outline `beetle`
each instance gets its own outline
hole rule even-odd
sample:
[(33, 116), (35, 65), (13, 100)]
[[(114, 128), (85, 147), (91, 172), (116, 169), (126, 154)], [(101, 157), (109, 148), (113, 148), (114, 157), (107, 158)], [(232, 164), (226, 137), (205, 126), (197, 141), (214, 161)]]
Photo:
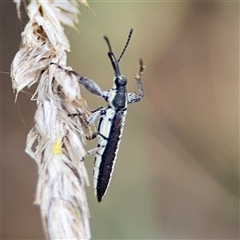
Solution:
[[(101, 107), (92, 112), (92, 115), (88, 118), (88, 123), (91, 124), (100, 116), (97, 132), (90, 137), (86, 138), (90, 140), (96, 137), (98, 142), (94, 163), (93, 176), (94, 187), (98, 202), (101, 202), (106, 193), (110, 184), (111, 179), (118, 152), (126, 117), (128, 104), (139, 102), (144, 97), (144, 93), (141, 78), (145, 68), (143, 62), (140, 58), (140, 69), (135, 78), (136, 80), (139, 93), (128, 93), (126, 88), (127, 82), (127, 78), (120, 73), (119, 63), (124, 53), (127, 48), (133, 33), (133, 27), (129, 33), (128, 39), (120, 56), (117, 60), (112, 50), (109, 39), (105, 36), (104, 37), (109, 49), (108, 56), (111, 62), (114, 71), (113, 86), (109, 91), (102, 91), (100, 87), (92, 80), (82, 76), (79, 76), (76, 72), (65, 70), (69, 72), (69, 75), (73, 74), (78, 77), (78, 82), (86, 88), (90, 92), (105, 99), (107, 103), (107, 107)], [(68, 116), (75, 116), (79, 114), (71, 114)]]

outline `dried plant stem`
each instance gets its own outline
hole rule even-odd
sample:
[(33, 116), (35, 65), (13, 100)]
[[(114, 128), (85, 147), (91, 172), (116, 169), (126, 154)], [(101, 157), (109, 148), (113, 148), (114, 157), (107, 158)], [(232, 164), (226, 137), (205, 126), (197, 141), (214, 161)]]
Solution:
[[(43, 1), (34, 0), (29, 2), (27, 9), (27, 13), (29, 17), (29, 21), (22, 34), (22, 44), (12, 63), (11, 73), (13, 89), (18, 94), (24, 87), (29, 87), (35, 83), (38, 83), (36, 91), (31, 100), (36, 100), (37, 106), (35, 117), (35, 125), (28, 134), (27, 141), (26, 152), (38, 163), (39, 175), (35, 203), (40, 205), (43, 223), (48, 238), (53, 239), (88, 239), (91, 237), (89, 223), (89, 213), (85, 190), (85, 186), (88, 182), (85, 166), (81, 161), (86, 154), (84, 143), (85, 136), (90, 130), (86, 120), (90, 113), (85, 101), (81, 98), (79, 85), (77, 79), (71, 78), (65, 73), (49, 63), (54, 62), (66, 66), (66, 51), (70, 50), (69, 42), (63, 31), (62, 23), (74, 27), (74, 23), (78, 21), (77, 17), (78, 11), (77, 1), (73, 0), (59, 1), (55, 0)], [(80, 113), (80, 117), (71, 118), (67, 115), (70, 113)], [(17, 4), (18, 14), (20, 17), (20, 0), (13, 0)], [(87, 7), (88, 6), (85, 0), (79, 1)]]

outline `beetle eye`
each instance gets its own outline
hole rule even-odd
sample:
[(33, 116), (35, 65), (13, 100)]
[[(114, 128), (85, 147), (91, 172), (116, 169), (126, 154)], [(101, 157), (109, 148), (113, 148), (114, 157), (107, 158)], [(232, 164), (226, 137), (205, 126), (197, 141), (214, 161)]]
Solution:
[(119, 77), (117, 77), (115, 81), (116, 85), (119, 86), (125, 86), (127, 83), (127, 79), (125, 77), (121, 76)]

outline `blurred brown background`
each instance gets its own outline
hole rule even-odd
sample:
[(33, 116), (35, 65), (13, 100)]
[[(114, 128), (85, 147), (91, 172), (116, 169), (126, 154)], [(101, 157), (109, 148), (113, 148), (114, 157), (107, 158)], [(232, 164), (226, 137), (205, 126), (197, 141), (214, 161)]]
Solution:
[[(111, 186), (102, 203), (98, 204), (93, 194), (91, 173), (93, 164), (93, 155), (85, 159), (91, 184), (87, 190), (91, 214), (91, 222), (93, 238), (98, 239), (183, 239), (239, 239), (239, 231), (239, 108), (239, 3), (234, 2), (95, 2), (89, 2), (95, 12), (95, 16), (82, 7), (79, 28), (80, 34), (68, 28), (66, 32), (70, 40), (72, 53), (69, 53), (68, 63), (77, 72), (97, 81), (104, 90), (112, 87), (113, 70), (107, 57), (107, 47), (102, 37), (105, 33), (109, 37), (114, 51), (118, 57), (124, 45), (130, 28), (134, 27), (135, 31), (129, 47), (121, 61), (121, 71), (128, 79), (128, 91), (136, 91), (134, 77), (138, 70), (138, 59), (142, 57), (147, 67), (143, 77), (145, 96), (142, 102), (129, 106), (126, 125)], [(37, 175), (37, 166), (24, 152), (26, 136), (33, 125), (35, 103), (30, 101), (31, 89), (19, 95), (18, 102), (14, 104), (14, 96), (12, 92), (10, 75), (1, 73), (1, 113), (2, 167), (1, 171), (2, 203), (2, 239), (40, 239), (44, 237), (41, 224), (38, 207), (33, 205)], [(11, 62), (19, 46), (21, 33), (25, 22), (17, 20), (15, 6), (11, 1), (1, 1), (1, 71), (9, 72)], [(83, 95), (91, 108), (107, 103), (83, 91)], [(96, 143), (86, 146), (92, 148)]]

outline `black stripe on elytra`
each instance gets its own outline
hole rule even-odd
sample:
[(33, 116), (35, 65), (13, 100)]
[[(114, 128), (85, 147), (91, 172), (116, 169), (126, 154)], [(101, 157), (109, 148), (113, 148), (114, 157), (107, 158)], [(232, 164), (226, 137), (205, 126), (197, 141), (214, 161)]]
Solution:
[(120, 139), (122, 128), (122, 122), (124, 115), (124, 111), (117, 111), (116, 114), (113, 119), (108, 140), (102, 156), (101, 162), (99, 167), (99, 171), (96, 191), (97, 189), (97, 198), (99, 202), (101, 201), (103, 196), (105, 193), (109, 183), (112, 171), (113, 171), (113, 166), (116, 155), (116, 151), (118, 147), (118, 143)]
[(108, 140), (108, 138), (99, 132), (98, 131), (98, 135), (100, 135), (104, 140)]
[(101, 114), (100, 112), (101, 116), (99, 120), (98, 128), (98, 132), (99, 134), (100, 130), (103, 119), (106, 115), (107, 111), (110, 107), (109, 105), (107, 109), (105, 109), (101, 110)]
[(98, 129), (98, 134), (100, 132), (101, 126), (103, 120), (103, 116), (101, 116), (99, 120)]

